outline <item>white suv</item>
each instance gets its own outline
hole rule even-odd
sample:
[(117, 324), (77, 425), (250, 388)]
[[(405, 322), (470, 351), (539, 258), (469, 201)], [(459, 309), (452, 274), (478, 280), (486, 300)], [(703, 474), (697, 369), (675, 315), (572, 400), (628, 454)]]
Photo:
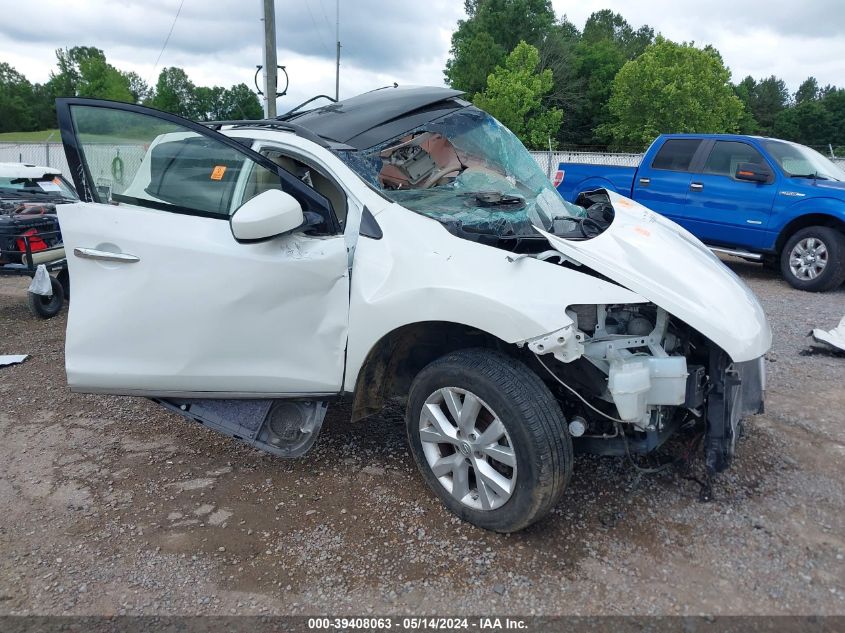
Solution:
[[(378, 412), (388, 399), (404, 400), (410, 449), (426, 482), (452, 512), (477, 525), (501, 532), (520, 530), (545, 515), (558, 502), (570, 477), (574, 449), (609, 455), (647, 454), (676, 433), (703, 433), (706, 468), (711, 475), (728, 467), (743, 416), (761, 411), (763, 395), (762, 357), (772, 340), (762, 309), (749, 289), (696, 239), (672, 222), (619, 195), (600, 191), (581, 197), (578, 207), (564, 202), (517, 138), (496, 120), (445, 88), (387, 88), (276, 120), (198, 124), (139, 106), (81, 99), (57, 101), (62, 140), (82, 203), (61, 206), (59, 216), (76, 293), (67, 320), (66, 365), (69, 382), (76, 391), (147, 396), (183, 415), (282, 457), (300, 456), (314, 443), (329, 404), (350, 397), (355, 420)], [(123, 163), (117, 177), (111, 168), (116, 155)]]

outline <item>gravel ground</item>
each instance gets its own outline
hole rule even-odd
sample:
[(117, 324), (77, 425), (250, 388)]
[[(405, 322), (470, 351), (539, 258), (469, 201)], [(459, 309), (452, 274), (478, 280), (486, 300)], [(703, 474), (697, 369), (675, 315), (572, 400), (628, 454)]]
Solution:
[(714, 503), (698, 503), (698, 485), (673, 473), (641, 477), (622, 459), (579, 456), (570, 488), (550, 518), (519, 534), (501, 537), (453, 519), (425, 488), (406, 449), (400, 411), (352, 424), (346, 408), (331, 409), (316, 447), (302, 459), (288, 461), (269, 456), (182, 420), (145, 400), (73, 394), (66, 388), (63, 367), (64, 314), (49, 322), (28, 315), (24, 279), (0, 279), (0, 353), (31, 353), (26, 363), (0, 370), (0, 614), (442, 614), (793, 614), (845, 614), (845, 358), (810, 352), (809, 329), (835, 326), (845, 311), (845, 289), (822, 295), (798, 293), (761, 267), (732, 260), (728, 263), (751, 284), (763, 302), (775, 335), (768, 361), (767, 413), (751, 419), (734, 468), (718, 479)]

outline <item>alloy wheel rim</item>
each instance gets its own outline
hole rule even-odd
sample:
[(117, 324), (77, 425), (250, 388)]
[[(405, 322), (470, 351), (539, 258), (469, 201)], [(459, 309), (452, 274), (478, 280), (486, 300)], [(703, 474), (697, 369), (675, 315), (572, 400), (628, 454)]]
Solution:
[(828, 251), (824, 242), (814, 237), (807, 237), (797, 242), (790, 253), (789, 264), (791, 273), (797, 278), (806, 281), (816, 279), (826, 268), (828, 261)]
[(517, 464), (513, 443), (500, 419), (486, 402), (468, 390), (455, 387), (444, 387), (434, 392), (426, 399), (420, 415), (418, 432), (429, 468), (447, 492), (462, 504), (472, 509), (486, 511), (498, 509), (509, 500), (515, 489), (517, 474)]

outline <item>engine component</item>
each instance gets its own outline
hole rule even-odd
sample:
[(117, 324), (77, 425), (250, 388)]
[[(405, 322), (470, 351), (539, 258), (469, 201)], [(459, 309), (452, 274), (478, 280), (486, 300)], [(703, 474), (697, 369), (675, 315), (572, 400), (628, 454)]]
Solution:
[(627, 325), (627, 334), (634, 336), (645, 336), (652, 332), (654, 328), (654, 324), (646, 318), (638, 315), (630, 320)]
[(647, 395), (651, 387), (649, 367), (645, 359), (632, 357), (625, 359), (618, 359), (611, 362), (608, 381), (608, 388), (622, 420), (633, 422), (644, 428), (647, 424), (646, 418)]
[(590, 304), (578, 304), (569, 306), (568, 312), (574, 313), (577, 326), (580, 330), (591, 335), (595, 330), (598, 320), (597, 311), (597, 306)]
[(568, 426), (570, 435), (573, 437), (579, 437), (583, 436), (586, 431), (587, 427), (587, 422), (583, 417), (579, 416), (573, 417)]

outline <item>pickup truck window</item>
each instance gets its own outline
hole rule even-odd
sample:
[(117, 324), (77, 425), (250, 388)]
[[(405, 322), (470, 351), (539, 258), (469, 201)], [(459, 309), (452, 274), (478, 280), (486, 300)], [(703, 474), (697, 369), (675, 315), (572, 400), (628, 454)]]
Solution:
[(776, 140), (766, 140), (764, 144), (770, 155), (779, 165), (788, 177), (794, 177), (815, 178), (823, 180), (845, 181), (845, 172), (839, 167), (820, 153), (805, 146), (794, 143)]
[(761, 154), (752, 146), (743, 142), (731, 141), (717, 141), (712, 149), (703, 169), (704, 173), (734, 177), (737, 167), (741, 163), (752, 163), (762, 165), (766, 164)]
[(657, 169), (675, 171), (688, 171), (693, 158), (702, 141), (699, 139), (668, 139), (662, 146), (655, 157), (651, 165), (653, 169)]

